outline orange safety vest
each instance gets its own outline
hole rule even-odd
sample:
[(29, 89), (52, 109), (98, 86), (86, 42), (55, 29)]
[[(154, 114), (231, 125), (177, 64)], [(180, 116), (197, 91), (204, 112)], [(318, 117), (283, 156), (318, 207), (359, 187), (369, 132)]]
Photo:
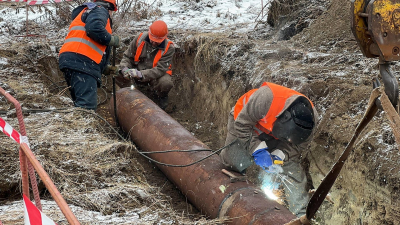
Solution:
[[(94, 61), (98, 64), (101, 62), (102, 58), (107, 46), (100, 44), (87, 36), (86, 32), (85, 25), (81, 18), (83, 14), (88, 8), (83, 9), (79, 15), (73, 20), (69, 28), (69, 32), (66, 38), (65, 37), (65, 42), (60, 50), (59, 54), (66, 52), (72, 52), (81, 54), (88, 57)], [(110, 18), (107, 21), (106, 30), (112, 35), (112, 31), (110, 23)]]
[[(265, 117), (258, 121), (254, 128), (257, 134), (259, 135), (263, 132), (271, 135), (272, 129), (274, 124), (277, 119), (276, 117), (283, 109), (288, 98), (294, 95), (298, 95), (306, 97), (310, 102), (313, 108), (315, 108), (313, 104), (307, 97), (300, 93), (294, 90), (272, 83), (264, 82), (260, 87), (267, 86), (271, 89), (273, 95), (273, 99), (270, 107)], [(236, 120), (237, 117), (254, 92), (259, 89), (252, 89), (239, 98), (234, 108), (234, 119)]]
[[(135, 55), (134, 60), (137, 64), (140, 61), (139, 58), (142, 52), (145, 42), (142, 40), (140, 40), (143, 33), (141, 33), (138, 38), (136, 44), (137, 49)], [(160, 60), (162, 56), (166, 54), (169, 48), (170, 44), (173, 44), (173, 42), (168, 40), (168, 42), (166, 48), (163, 50), (160, 49), (157, 53), (154, 59), (153, 64), (153, 68), (157, 66), (158, 61)], [(168, 70), (167, 69), (166, 73), (172, 76), (172, 66), (170, 63)]]

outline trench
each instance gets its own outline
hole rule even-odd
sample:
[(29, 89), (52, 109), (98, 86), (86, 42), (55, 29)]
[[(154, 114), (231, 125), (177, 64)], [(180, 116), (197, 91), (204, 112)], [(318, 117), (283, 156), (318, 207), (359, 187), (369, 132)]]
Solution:
[[(308, 96), (316, 105), (320, 118), (313, 141), (303, 154), (303, 166), (308, 173), (309, 187), (316, 188), (341, 154), (352, 135), (365, 109), (371, 89), (370, 74), (360, 73), (358, 68), (371, 68), (372, 72), (377, 61), (364, 59), (357, 51), (346, 54), (311, 54), (295, 47), (289, 42), (279, 44), (269, 40), (251, 40), (241, 37), (234, 38), (207, 34), (183, 39), (174, 59), (174, 79), (175, 85), (169, 95), (171, 102), (166, 111), (189, 130), (200, 140), (215, 150), (224, 145), (228, 114), (238, 98), (250, 89), (258, 88), (263, 81), (274, 82), (294, 89)], [(399, 152), (393, 141), (393, 135), (389, 129), (384, 113), (379, 112), (358, 141), (353, 151), (330, 193), (334, 203), (325, 200), (314, 220), (322, 224), (400, 224), (400, 202), (398, 198), (399, 188)], [(358, 74), (358, 78), (354, 80), (353, 74)], [(396, 66), (392, 69), (396, 71), (400, 68)], [(336, 76), (343, 72), (345, 76)]]
[[(304, 154), (304, 166), (309, 173), (310, 187), (318, 185), (343, 150), (365, 108), (370, 91), (369, 74), (361, 74), (356, 81), (351, 74), (359, 73), (359, 65), (369, 68), (373, 67), (373, 61), (364, 61), (358, 53), (340, 54), (310, 54), (287, 43), (283, 45), (266, 40), (249, 40), (243, 37), (229, 38), (218, 35), (207, 34), (188, 37), (180, 37), (177, 43), (179, 47), (174, 58), (174, 86), (169, 95), (170, 103), (166, 111), (198, 139), (214, 150), (224, 145), (226, 134), (226, 125), (229, 111), (241, 95), (252, 88), (256, 88), (264, 81), (274, 82), (294, 89), (308, 96), (314, 103), (321, 118), (313, 142)], [(399, 165), (395, 163), (391, 164), (386, 159), (398, 163), (400, 158), (397, 148), (393, 146), (394, 139), (382, 114), (371, 122), (370, 129), (358, 143), (331, 191), (331, 195), (335, 205), (325, 201), (316, 216), (316, 221), (322, 224), (355, 224), (400, 224), (400, 198)], [(154, 165), (138, 157), (146, 171), (145, 176), (150, 184), (160, 188), (162, 192), (172, 197), (175, 209), (185, 211), (191, 214), (200, 214), (175, 187)], [(108, 101), (99, 106), (98, 112), (107, 119), (111, 119), (108, 110)], [(55, 59), (44, 59), (41, 63), (43, 71), (50, 71)], [(110, 95), (112, 88), (109, 76), (104, 91)], [(346, 76), (338, 76), (338, 71), (345, 71)], [(61, 76), (57, 72), (46, 75)], [(119, 50), (118, 57), (122, 55), (123, 50)], [(99, 98), (108, 98), (99, 94)], [(62, 78), (58, 77), (58, 81), (62, 82)]]

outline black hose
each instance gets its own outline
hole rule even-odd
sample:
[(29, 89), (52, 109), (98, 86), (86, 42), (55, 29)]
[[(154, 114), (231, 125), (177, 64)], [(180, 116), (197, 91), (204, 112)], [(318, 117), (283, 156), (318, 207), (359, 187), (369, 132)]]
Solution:
[(113, 102), (114, 106), (114, 114), (116, 125), (118, 128), (119, 126), (119, 122), (117, 114), (117, 111), (116, 96), (115, 79), (115, 76), (112, 77), (113, 87), (113, 98), (114, 104)]
[[(209, 149), (203, 149), (181, 150), (167, 150), (163, 151), (145, 152), (140, 152), (136, 147), (135, 149), (139, 154), (152, 162), (165, 166), (174, 167), (187, 167), (193, 165), (202, 161), (216, 154), (226, 148), (230, 146), (238, 141), (238, 139), (236, 139), (227, 145), (215, 151), (213, 151)], [(163, 163), (153, 159), (146, 155), (147, 154), (159, 153), (180, 152), (195, 152), (197, 151), (212, 151), (212, 153), (196, 161), (189, 164), (183, 165), (176, 165)], [(23, 109), (22, 111), (26, 113), (33, 113), (50, 112), (67, 113), (75, 111), (81, 111), (92, 114), (96, 116), (105, 122), (122, 140), (127, 141), (129, 141), (125, 138), (116, 130), (114, 128), (108, 121), (99, 115), (94, 111), (81, 108), (62, 108), (60, 109)], [(5, 114), (8, 112), (6, 111), (0, 111), (0, 114)]]
[[(151, 161), (160, 165), (172, 167), (187, 167), (193, 165), (202, 161), (216, 154), (226, 148), (235, 143), (239, 139), (236, 139), (227, 145), (215, 151), (214, 151), (210, 154), (194, 162), (188, 164), (182, 165), (176, 165), (163, 163), (153, 159), (146, 155), (144, 153), (137, 150), (138, 153)], [(152, 153), (164, 153), (174, 151), (180, 152), (197, 151), (211, 151), (213, 150), (205, 149), (198, 149), (194, 150), (171, 150), (155, 152), (150, 152)], [(145, 152), (148, 153), (150, 153), (149, 152)]]

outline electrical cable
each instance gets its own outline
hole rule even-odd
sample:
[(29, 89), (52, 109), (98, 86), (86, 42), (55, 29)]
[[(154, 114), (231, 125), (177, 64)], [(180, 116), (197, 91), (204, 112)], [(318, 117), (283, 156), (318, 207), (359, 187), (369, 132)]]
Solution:
[(146, 152), (142, 152), (140, 153), (146, 154), (161, 153), (177, 152), (187, 152), (202, 151), (213, 151), (210, 149), (194, 149), (192, 150), (170, 150), (162, 151)]
[[(153, 159), (148, 156), (137, 150), (138, 153), (151, 161), (160, 165), (172, 167), (187, 167), (198, 163), (212, 156), (226, 148), (235, 143), (239, 139), (236, 139), (227, 145), (213, 152), (207, 156), (204, 157), (194, 162), (187, 164), (183, 165), (179, 165), (169, 164), (163, 163)], [(205, 149), (198, 149), (194, 151), (205, 151)], [(183, 151), (191, 151), (189, 150), (175, 150), (180, 152)], [(163, 151), (159, 153), (167, 152), (168, 151)], [(172, 150), (167, 150), (170, 151), (174, 151)]]
[[(136, 147), (135, 149), (140, 155), (149, 160), (160, 165), (172, 167), (187, 167), (193, 165), (202, 161), (216, 154), (226, 148), (230, 146), (238, 141), (238, 139), (235, 139), (235, 140), (219, 149), (214, 151), (209, 149), (204, 149), (182, 150), (169, 150), (161, 151), (147, 152), (143, 152), (139, 151)], [(198, 151), (211, 151), (212, 153), (194, 162), (184, 165), (176, 165), (163, 163), (153, 159), (146, 155), (147, 154), (159, 153), (180, 152), (195, 152)], [(106, 123), (117, 135), (117, 136), (123, 140), (128, 142), (129, 141), (125, 138), (116, 130), (114, 128), (108, 121), (99, 115), (94, 111), (81, 108), (62, 108), (58, 109), (24, 109), (21, 111), (28, 113), (35, 113), (50, 112), (67, 113), (75, 111), (80, 111), (88, 113), (94, 115)], [(5, 114), (8, 112), (6, 111), (0, 111), (0, 114)]]

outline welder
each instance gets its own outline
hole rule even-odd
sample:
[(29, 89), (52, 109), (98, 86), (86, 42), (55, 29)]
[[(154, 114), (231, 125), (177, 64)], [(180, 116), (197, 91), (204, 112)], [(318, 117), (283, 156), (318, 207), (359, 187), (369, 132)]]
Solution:
[(307, 187), (307, 180), (305, 171), (301, 165), (301, 153), (307, 146), (312, 138), (312, 134), (315, 127), (317, 117), (317, 113), (313, 104), (306, 96), (294, 90), (272, 83), (264, 82), (259, 89), (254, 89), (249, 91), (239, 98), (235, 105), (230, 112), (227, 126), (228, 132), (226, 140), (227, 145), (235, 140), (237, 141), (221, 152), (220, 156), (224, 164), (232, 170), (239, 172), (244, 173), (247, 168), (254, 163), (269, 173), (278, 173), (289, 181), (283, 186), (290, 211), (299, 216), (304, 214), (309, 198)]

